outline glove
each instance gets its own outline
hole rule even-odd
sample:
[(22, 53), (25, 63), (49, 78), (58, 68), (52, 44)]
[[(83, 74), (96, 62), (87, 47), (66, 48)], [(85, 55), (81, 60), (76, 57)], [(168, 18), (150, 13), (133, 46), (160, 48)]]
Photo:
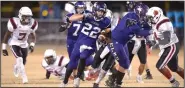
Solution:
[(35, 44), (34, 43), (30, 43), (29, 49), (31, 53), (34, 51), (34, 46)]
[(4, 43), (2, 43), (2, 48), (3, 56), (8, 56), (8, 51), (6, 49), (6, 44)]
[(59, 32), (62, 32), (66, 30), (69, 24), (70, 23), (62, 23), (59, 29)]
[(93, 17), (92, 13), (84, 13), (84, 18), (91, 17)]
[(3, 56), (8, 56), (8, 51), (7, 50), (3, 50)]

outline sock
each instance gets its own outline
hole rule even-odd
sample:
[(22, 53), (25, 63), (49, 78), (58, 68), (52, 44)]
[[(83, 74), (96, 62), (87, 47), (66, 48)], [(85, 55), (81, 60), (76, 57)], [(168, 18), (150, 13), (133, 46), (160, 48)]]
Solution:
[(67, 68), (66, 71), (65, 77), (63, 83), (66, 84), (68, 83), (68, 80), (73, 70), (69, 68)]
[(107, 72), (108, 71), (104, 71), (103, 68), (100, 72), (98, 77), (95, 83), (99, 84), (100, 82), (105, 76)]
[(147, 75), (151, 75), (150, 72), (149, 68), (148, 70), (147, 68), (146, 71)]
[(78, 63), (78, 68), (77, 77), (80, 78), (83, 73), (85, 68), (85, 63), (86, 65), (85, 61), (87, 60), (81, 58), (79, 64)]
[(168, 80), (172, 83), (175, 82), (175, 79), (172, 75), (171, 78)]
[(123, 73), (119, 71), (117, 71), (116, 78), (117, 79), (116, 82), (117, 84), (121, 85), (122, 83), (123, 78), (125, 74), (126, 73)]

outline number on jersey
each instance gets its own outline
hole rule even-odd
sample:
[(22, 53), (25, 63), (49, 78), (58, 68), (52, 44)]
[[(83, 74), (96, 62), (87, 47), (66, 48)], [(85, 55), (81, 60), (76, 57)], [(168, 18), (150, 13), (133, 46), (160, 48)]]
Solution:
[[(101, 30), (99, 27), (94, 27), (89, 23), (85, 23), (85, 25), (82, 29), (82, 33), (83, 33), (88, 36), (92, 38), (97, 38), (99, 32), (100, 34)], [(92, 31), (90, 30), (95, 29)]]
[(18, 40), (23, 40), (26, 36), (27, 33), (19, 33), (19, 37)]
[(73, 27), (76, 27), (76, 29), (74, 33), (73, 32), (73, 36), (77, 36), (78, 34), (78, 32), (80, 28), (80, 24), (73, 24)]

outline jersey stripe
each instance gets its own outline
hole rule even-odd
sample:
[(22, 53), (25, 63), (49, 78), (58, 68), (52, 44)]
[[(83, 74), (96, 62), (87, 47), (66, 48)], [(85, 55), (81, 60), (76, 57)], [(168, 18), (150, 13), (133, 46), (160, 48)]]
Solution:
[(161, 69), (166, 66), (166, 65), (171, 59), (175, 53), (176, 50), (175, 47), (176, 49), (175, 45), (172, 45), (170, 51), (165, 59), (159, 68), (160, 69)]
[(168, 19), (164, 19), (158, 23), (156, 27), (157, 31), (158, 29), (159, 28), (161, 24), (168, 22), (170, 22), (170, 20)]
[(12, 25), (15, 30), (17, 27), (17, 25), (15, 23), (13, 18), (10, 18), (10, 22)]
[(64, 56), (61, 56), (60, 60), (58, 64), (59, 67), (60, 65), (61, 67), (62, 63)]
[(35, 20), (33, 25), (32, 25), (31, 29), (34, 29), (36, 27), (37, 23), (37, 21)]

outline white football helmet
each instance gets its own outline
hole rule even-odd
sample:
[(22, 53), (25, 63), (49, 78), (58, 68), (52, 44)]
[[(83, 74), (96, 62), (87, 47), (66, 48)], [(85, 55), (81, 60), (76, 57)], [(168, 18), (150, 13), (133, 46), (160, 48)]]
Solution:
[(147, 11), (146, 15), (148, 19), (152, 24), (156, 24), (159, 20), (161, 16), (164, 16), (162, 9), (158, 7), (152, 7)]
[(23, 6), (25, 7), (21, 7), (21, 10), (20, 8), (18, 16), (21, 21), (26, 21), (24, 22), (29, 23), (31, 18), (33, 15), (31, 9), (29, 7)]
[(56, 59), (57, 58), (56, 53), (53, 49), (47, 49), (44, 54), (44, 58), (49, 65), (51, 63), (52, 64)]

